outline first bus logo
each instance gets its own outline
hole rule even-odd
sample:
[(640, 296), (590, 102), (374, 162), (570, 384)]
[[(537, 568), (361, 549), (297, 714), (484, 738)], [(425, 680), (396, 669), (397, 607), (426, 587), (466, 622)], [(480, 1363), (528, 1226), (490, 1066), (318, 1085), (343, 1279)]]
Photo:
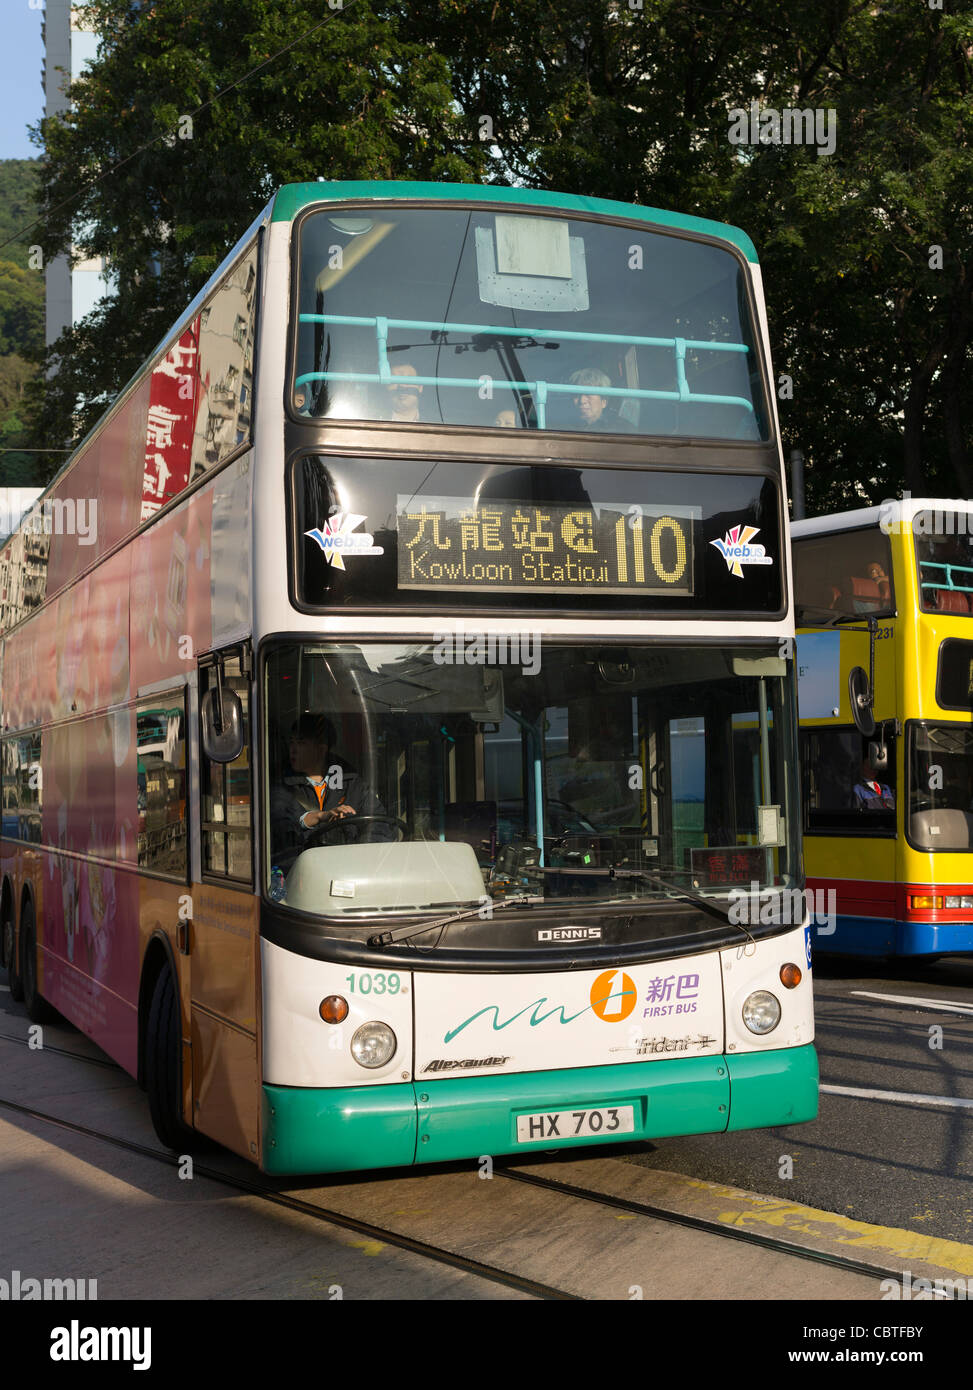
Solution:
[(336, 569), (344, 569), (344, 556), (384, 555), (383, 547), (375, 546), (373, 534), (365, 532), (356, 532), (356, 527), (366, 520), (366, 516), (338, 512), (331, 519), (324, 522), (322, 528), (316, 527), (304, 533), (316, 542)]
[(634, 1009), (637, 1001), (637, 990), (634, 982), (628, 974), (622, 971), (608, 970), (599, 975), (592, 984), (589, 997), (592, 1010), (599, 1019), (606, 1022), (620, 1022), (629, 1016)]
[(773, 558), (767, 555), (763, 544), (751, 544), (752, 538), (758, 534), (759, 529), (746, 524), (740, 524), (727, 531), (722, 540), (717, 539), (709, 542), (718, 549), (726, 561), (729, 571), (737, 577), (743, 577), (742, 565), (773, 565)]

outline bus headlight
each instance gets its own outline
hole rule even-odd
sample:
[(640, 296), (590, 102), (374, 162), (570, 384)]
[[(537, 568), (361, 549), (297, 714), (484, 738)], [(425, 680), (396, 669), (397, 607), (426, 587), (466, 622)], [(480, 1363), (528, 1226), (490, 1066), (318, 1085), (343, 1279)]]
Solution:
[(777, 1026), (781, 1017), (781, 1006), (776, 997), (768, 991), (757, 991), (747, 998), (742, 1009), (743, 1020), (748, 1030), (758, 1035), (767, 1034)]
[(373, 1021), (363, 1024), (355, 1033), (351, 1042), (351, 1051), (354, 1058), (361, 1066), (371, 1069), (383, 1066), (393, 1057), (397, 1046), (397, 1041), (393, 1030), (385, 1023)]

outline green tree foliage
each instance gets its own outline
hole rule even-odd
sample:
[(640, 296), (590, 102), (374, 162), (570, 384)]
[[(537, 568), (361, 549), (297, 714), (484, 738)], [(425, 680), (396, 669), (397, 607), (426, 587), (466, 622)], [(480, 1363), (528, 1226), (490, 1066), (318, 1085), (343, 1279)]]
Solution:
[(822, 26), (822, 7), (807, 7), (804, 41), (789, 8), (790, 44), (764, 94), (769, 105), (832, 108), (837, 114), (837, 146), (830, 159), (781, 147), (762, 149), (743, 164), (728, 193), (727, 214), (748, 225), (761, 250), (775, 333), (775, 366), (794, 377), (794, 400), (779, 405), (786, 436), (805, 443), (810, 458), (809, 495), (814, 508), (824, 510), (892, 495), (903, 486), (915, 494), (969, 496), (971, 428), (973, 424), (973, 201), (973, 19), (898, 0), (880, 6), (834, 4), (829, 27)]
[[(34, 405), (34, 429), (48, 441), (87, 424), (149, 350), (278, 184), (298, 179), (391, 177), (511, 182), (667, 207), (736, 222), (749, 230), (761, 251), (776, 371), (793, 378), (793, 399), (778, 402), (785, 445), (805, 448), (812, 508), (848, 505), (889, 495), (905, 484), (914, 492), (969, 492), (973, 251), (970, 205), (973, 24), (968, 3), (948, 0), (938, 10), (921, 0), (774, 0), (515, 0), (350, 0), (334, 11), (319, 0), (165, 0), (94, 0), (103, 41), (98, 63), (73, 90), (73, 114), (47, 127), (45, 251), (50, 255), (74, 241), (86, 254), (109, 256), (119, 294), (57, 346), (58, 377)], [(756, 100), (763, 106), (834, 109), (838, 144), (827, 159), (810, 147), (729, 143), (729, 111)]]
[(37, 366), (12, 353), (0, 357), (0, 486), (27, 486), (40, 485), (44, 480), (45, 473), (42, 461), (32, 452), (20, 452), (20, 447), (26, 445), (28, 437), (25, 394), (28, 383), (37, 375)]
[[(808, 456), (809, 504), (819, 510), (878, 500), (906, 486), (914, 493), (969, 495), (973, 362), (973, 21), (969, 5), (946, 1), (940, 10), (920, 0), (793, 0), (783, 9), (777, 0), (624, 0), (597, 6), (582, 0), (529, 0), (503, 8), (480, 0), (459, 0), (428, 15), (424, 31), (431, 41), (446, 15), (454, 85), (466, 110), (491, 116), (498, 137), (490, 165), (495, 178), (673, 208), (737, 223), (750, 232), (761, 254), (776, 371), (793, 379), (793, 395), (778, 402), (785, 449), (799, 444)], [(758, 106), (834, 111), (838, 136), (834, 153), (822, 159), (813, 148), (769, 143), (740, 147), (728, 142), (729, 110)]]
[[(89, 10), (102, 37), (98, 61), (72, 89), (73, 109), (65, 120), (43, 122), (48, 153), (43, 188), (49, 209), (43, 241), (48, 257), (73, 242), (83, 254), (107, 257), (118, 295), (57, 344), (48, 364), (59, 368), (56, 377), (35, 400), (35, 427), (40, 437), (62, 439), (91, 424), (281, 183), (328, 178), (473, 179), (484, 164), (478, 147), (470, 160), (450, 89), (448, 64), (429, 45), (412, 41), (407, 24), (363, 0), (337, 10), (312, 0), (166, 0), (139, 9), (127, 0), (95, 0)], [(296, 39), (284, 56), (272, 57)], [(82, 199), (72, 196), (87, 183)]]
[(43, 276), (33, 269), (25, 270), (11, 261), (0, 258), (0, 358), (20, 350), (36, 350), (43, 338), (44, 305), (43, 300)]
[(43, 462), (33, 454), (9, 452), (17, 446), (26, 445), (28, 437), (25, 391), (29, 382), (39, 376), (38, 367), (25, 359), (29, 356), (36, 359), (42, 350), (44, 338), (44, 277), (36, 254), (31, 265), (32, 232), (21, 233), (36, 216), (37, 160), (1, 160), (0, 165), (0, 243), (7, 243), (0, 248), (0, 485), (32, 485)]

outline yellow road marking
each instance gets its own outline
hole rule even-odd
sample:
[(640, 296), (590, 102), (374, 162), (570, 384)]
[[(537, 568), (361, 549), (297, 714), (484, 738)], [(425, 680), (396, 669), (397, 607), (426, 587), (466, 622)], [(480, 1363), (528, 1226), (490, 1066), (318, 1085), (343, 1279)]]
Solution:
[(364, 1255), (374, 1256), (380, 1254), (384, 1249), (384, 1244), (376, 1240), (347, 1241), (346, 1244), (351, 1248), (360, 1249)]
[(717, 1219), (725, 1224), (746, 1227), (769, 1226), (806, 1236), (829, 1236), (861, 1254), (870, 1250), (887, 1252), (904, 1261), (919, 1260), (968, 1276), (973, 1274), (973, 1245), (902, 1229), (866, 1223), (847, 1216), (793, 1203), (746, 1193), (737, 1189), (690, 1179), (688, 1185), (719, 1200), (731, 1200), (737, 1207), (718, 1212)]

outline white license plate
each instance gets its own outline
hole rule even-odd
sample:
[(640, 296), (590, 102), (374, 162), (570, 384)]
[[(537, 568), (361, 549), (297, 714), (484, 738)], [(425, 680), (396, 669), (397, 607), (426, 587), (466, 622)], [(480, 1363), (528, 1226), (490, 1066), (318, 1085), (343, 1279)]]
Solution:
[(634, 1106), (628, 1105), (617, 1107), (569, 1110), (517, 1116), (517, 1142), (522, 1143), (540, 1143), (578, 1137), (589, 1138), (596, 1136), (610, 1137), (634, 1132)]

